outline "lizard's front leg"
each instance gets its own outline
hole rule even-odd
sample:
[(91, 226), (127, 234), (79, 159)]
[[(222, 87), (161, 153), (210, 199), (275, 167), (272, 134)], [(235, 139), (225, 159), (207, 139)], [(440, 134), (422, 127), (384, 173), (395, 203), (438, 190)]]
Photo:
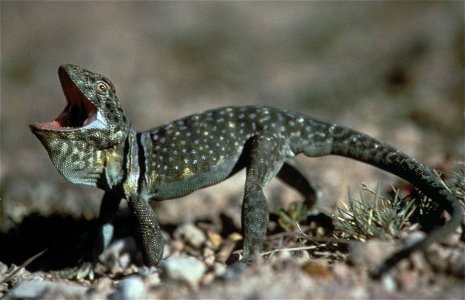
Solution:
[(129, 208), (136, 218), (140, 236), (140, 239), (144, 261), (148, 266), (158, 266), (159, 263), (163, 255), (164, 243), (159, 224), (158, 217), (146, 200), (139, 196), (135, 196), (128, 199)]
[(95, 249), (94, 255), (99, 255), (101, 251), (102, 251), (108, 247), (113, 236), (114, 228), (112, 222), (117, 212), (122, 198), (114, 193), (107, 191), (105, 193), (101, 203), (99, 217), (100, 233), (99, 231), (98, 243), (97, 247), (94, 247)]
[(101, 203), (99, 217), (99, 231), (94, 241), (92, 241), (93, 245), (90, 255), (84, 258), (82, 262), (80, 262), (78, 266), (62, 269), (63, 270), (53, 271), (52, 273), (64, 278), (82, 280), (80, 279), (88, 278), (92, 280), (94, 277), (94, 264), (96, 263), (101, 252), (108, 247), (113, 236), (113, 226), (112, 221), (117, 213), (121, 197), (111, 192), (107, 191), (105, 193)]

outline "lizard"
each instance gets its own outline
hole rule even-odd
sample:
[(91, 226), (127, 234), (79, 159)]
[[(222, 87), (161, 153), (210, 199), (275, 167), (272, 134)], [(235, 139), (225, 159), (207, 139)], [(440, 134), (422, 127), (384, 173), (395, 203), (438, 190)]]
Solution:
[(431, 243), (439, 241), (457, 228), (463, 217), (463, 211), (459, 201), (440, 181), (438, 177), (428, 167), (395, 148), (363, 133), (339, 125), (318, 120), (304, 114), (270, 107), (248, 106), (236, 106), (217, 108), (185, 117), (146, 131), (137, 132), (133, 129), (120, 104), (113, 83), (106, 77), (75, 65), (66, 64), (59, 67), (58, 74), (67, 103), (62, 113), (50, 122), (30, 124), (30, 129), (45, 147), (53, 164), (62, 175), (72, 183), (90, 185), (104, 190), (99, 219), (101, 224), (102, 248), (109, 244), (113, 230), (111, 221), (117, 212), (120, 201), (126, 199), (131, 213), (135, 216), (139, 241), (145, 264), (157, 267), (162, 259), (164, 243), (157, 215), (148, 202), (152, 200), (159, 201), (184, 196), (202, 188), (222, 182), (243, 168), (247, 169), (241, 215), (243, 239), (243, 262), (253, 261), (260, 253), (265, 238), (269, 214), (266, 200), (263, 190), (272, 178), (277, 177), (304, 195), (308, 204), (313, 205), (315, 201), (313, 188), (292, 161), (294, 156), (301, 154), (311, 157), (338, 155), (370, 164), (410, 182), (450, 214), (450, 220), (442, 226), (434, 229), (423, 239), (398, 251), (381, 263), (370, 274), (375, 278), (379, 278), (401, 260), (418, 250), (425, 250)]

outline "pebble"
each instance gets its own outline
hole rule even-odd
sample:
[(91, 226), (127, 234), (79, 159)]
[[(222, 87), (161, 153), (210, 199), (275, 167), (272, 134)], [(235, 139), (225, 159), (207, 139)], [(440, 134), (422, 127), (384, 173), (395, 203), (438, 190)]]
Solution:
[(367, 269), (372, 269), (376, 268), (379, 264), (381, 262), (394, 252), (399, 247), (396, 247), (396, 243), (392, 241), (382, 241), (378, 239), (371, 239), (365, 243), (357, 242), (353, 242), (349, 243), (349, 246), (351, 258), (354, 263), (358, 268)]
[(432, 244), (428, 249), (425, 258), (429, 265), (433, 266), (435, 270), (436, 269), (441, 271), (461, 278), (465, 278), (465, 255), (464, 249), (460, 247), (454, 248), (445, 247), (441, 245), (437, 244)]
[(347, 280), (352, 277), (353, 277), (353, 272), (349, 267), (347, 264), (340, 262), (335, 262), (333, 266), (333, 273), (336, 278), (342, 280)]
[(95, 281), (90, 289), (86, 292), (86, 296), (90, 299), (101, 299), (106, 298), (106, 296), (114, 292), (114, 290), (112, 287), (113, 280), (108, 277), (103, 277)]
[(220, 235), (217, 233), (209, 230), (207, 233), (209, 242), (210, 242), (211, 246), (215, 249), (216, 249), (220, 246), (223, 241), (221, 235)]
[(47, 280), (42, 280), (38, 281), (26, 281), (21, 283), (10, 291), (7, 295), (5, 299), (38, 298), (49, 298), (51, 295), (58, 294), (66, 298), (84, 298), (85, 293), (87, 290), (87, 288), (82, 286), (72, 285), (58, 282), (54, 282)]
[(383, 276), (381, 280), (384, 287), (388, 292), (394, 293), (397, 291), (398, 287), (393, 277), (389, 274)]
[(350, 289), (349, 296), (350, 294), (349, 298), (356, 299), (368, 299), (369, 297), (369, 293), (364, 289), (360, 287), (357, 287), (351, 290)]
[(104, 291), (109, 290), (112, 286), (113, 281), (108, 277), (103, 277), (98, 280), (97, 281), (94, 286), (94, 289), (98, 291)]
[(136, 246), (135, 242), (133, 238), (125, 238), (116, 241), (109, 246), (99, 257), (100, 261), (104, 262), (109, 270), (114, 266), (116, 258), (117, 263), (122, 270), (128, 267), (131, 261), (130, 258), (130, 254), (136, 252)]
[(8, 269), (8, 266), (0, 261), (0, 275), (7, 273)]
[(202, 277), (206, 270), (205, 264), (201, 261), (193, 257), (181, 256), (176, 257), (172, 257), (162, 262), (161, 267), (163, 274), (166, 278), (173, 280), (187, 283), (190, 287), (195, 288), (197, 287)]
[(215, 274), (211, 273), (208, 273), (203, 276), (201, 281), (202, 285), (208, 285), (212, 283), (215, 279)]
[(223, 276), (226, 272), (227, 268), (225, 264), (218, 263), (214, 263), (213, 265), (213, 269), (215, 276), (219, 277)]
[(212, 266), (215, 261), (215, 254), (213, 250), (208, 248), (205, 248), (203, 252), (204, 261), (207, 266)]
[(305, 273), (309, 276), (328, 280), (333, 278), (333, 275), (329, 272), (327, 263), (321, 260), (312, 260), (314, 261), (310, 261), (303, 266), (302, 268)]
[(117, 287), (115, 292), (109, 297), (113, 300), (138, 299), (144, 298), (146, 290), (145, 285), (143, 280), (140, 276), (134, 275), (125, 278), (121, 282)]
[(175, 230), (174, 235), (177, 238), (179, 238), (183, 240), (190, 245), (197, 249), (201, 247), (205, 242), (206, 240), (206, 236), (204, 232), (191, 223), (187, 223), (180, 226)]
[(413, 231), (404, 241), (405, 247), (409, 247), (424, 239), (426, 235), (424, 232), (418, 231)]
[(152, 287), (160, 285), (161, 281), (160, 279), (160, 275), (157, 271), (156, 273), (151, 273), (145, 276), (144, 281), (149, 288)]

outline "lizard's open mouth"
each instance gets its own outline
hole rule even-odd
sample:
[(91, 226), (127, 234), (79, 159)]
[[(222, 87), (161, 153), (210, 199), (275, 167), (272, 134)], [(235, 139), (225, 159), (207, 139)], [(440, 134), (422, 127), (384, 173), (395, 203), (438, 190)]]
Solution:
[(58, 72), (63, 91), (67, 101), (67, 105), (63, 111), (57, 118), (52, 121), (43, 123), (36, 123), (31, 125), (39, 129), (58, 130), (69, 130), (76, 129), (87, 126), (97, 119), (97, 107), (92, 103), (86, 97), (73, 82), (63, 67), (60, 67)]

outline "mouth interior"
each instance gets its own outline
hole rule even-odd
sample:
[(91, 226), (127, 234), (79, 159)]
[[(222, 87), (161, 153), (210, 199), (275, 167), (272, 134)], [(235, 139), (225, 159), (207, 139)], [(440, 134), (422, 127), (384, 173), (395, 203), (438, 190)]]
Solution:
[(35, 126), (44, 129), (53, 129), (57, 130), (82, 128), (96, 120), (97, 112), (96, 106), (89, 101), (86, 97), (73, 82), (67, 73), (64, 68), (60, 68), (58, 73), (64, 94), (67, 100), (67, 104), (64, 110), (57, 118), (52, 121), (44, 123), (35, 124)]

